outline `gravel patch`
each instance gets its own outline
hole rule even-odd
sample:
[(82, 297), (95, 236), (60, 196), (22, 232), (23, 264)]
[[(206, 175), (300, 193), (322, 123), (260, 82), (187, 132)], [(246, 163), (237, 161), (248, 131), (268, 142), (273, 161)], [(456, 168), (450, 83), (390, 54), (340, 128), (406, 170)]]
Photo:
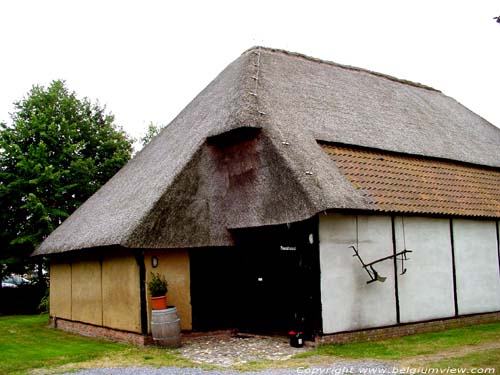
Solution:
[(181, 355), (195, 363), (216, 365), (223, 367), (245, 364), (252, 361), (266, 360), (281, 361), (290, 359), (292, 356), (310, 350), (311, 347), (296, 348), (289, 346), (289, 340), (285, 337), (277, 337), (250, 335), (239, 335), (235, 336), (223, 335), (206, 336), (195, 338), (190, 338), (184, 341), (181, 350), (180, 348)]

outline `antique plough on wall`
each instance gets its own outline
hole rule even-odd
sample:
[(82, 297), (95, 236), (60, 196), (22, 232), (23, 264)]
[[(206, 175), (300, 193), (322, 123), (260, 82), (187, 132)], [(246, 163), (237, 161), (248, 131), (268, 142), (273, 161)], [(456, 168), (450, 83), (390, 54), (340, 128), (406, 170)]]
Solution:
[(404, 266), (404, 261), (411, 260), (406, 256), (413, 251), (406, 249), (402, 251), (395, 254), (384, 257), (376, 260), (369, 263), (365, 263), (362, 259), (356, 247), (354, 246), (350, 246), (354, 251), (353, 257), (357, 257), (362, 265), (363, 269), (366, 271), (370, 278), (366, 283), (369, 284), (376, 281), (383, 282), (386, 280), (386, 277), (381, 276), (374, 268), (373, 265), (381, 262), (386, 260), (395, 258), (401, 261), (401, 265), (402, 269), (401, 275), (406, 274), (406, 269)]

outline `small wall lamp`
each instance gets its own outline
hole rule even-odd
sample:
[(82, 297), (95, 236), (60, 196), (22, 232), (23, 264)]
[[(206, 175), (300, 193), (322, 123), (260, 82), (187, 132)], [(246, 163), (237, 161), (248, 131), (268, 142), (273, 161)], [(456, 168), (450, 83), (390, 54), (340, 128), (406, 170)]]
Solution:
[(153, 268), (156, 268), (158, 266), (159, 260), (157, 256), (152, 256), (151, 260), (151, 264)]

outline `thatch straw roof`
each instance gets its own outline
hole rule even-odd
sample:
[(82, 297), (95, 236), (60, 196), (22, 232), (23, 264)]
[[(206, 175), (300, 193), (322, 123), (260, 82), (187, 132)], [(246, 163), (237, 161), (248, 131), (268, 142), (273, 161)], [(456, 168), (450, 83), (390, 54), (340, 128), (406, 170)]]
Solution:
[(142, 248), (160, 248), (233, 245), (230, 229), (276, 224), (302, 220), (326, 209), (370, 209), (370, 202), (346, 178), (317, 143), (322, 141), (354, 145), (500, 168), (500, 130), (452, 99), (429, 87), (361, 69), (345, 66), (279, 50), (256, 47), (248, 50), (221, 73), (145, 148), (47, 238), (36, 251), (35, 255), (55, 253), (93, 247), (113, 245)]

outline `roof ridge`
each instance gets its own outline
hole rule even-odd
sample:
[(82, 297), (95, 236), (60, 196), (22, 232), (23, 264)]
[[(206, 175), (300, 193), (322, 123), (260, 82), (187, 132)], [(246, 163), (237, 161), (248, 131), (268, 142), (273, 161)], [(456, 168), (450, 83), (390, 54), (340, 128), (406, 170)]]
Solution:
[(261, 47), (257, 47), (251, 51), (256, 57), (250, 61), (252, 66), (253, 66), (254, 70), (251, 74), (250, 78), (254, 82), (253, 87), (247, 94), (255, 98), (255, 107), (253, 109), (256, 113), (258, 120), (259, 125), (261, 123), (260, 118), (268, 114), (262, 110), (261, 105), (261, 100), (259, 99), (260, 93), (260, 82), (262, 73), (261, 70), (262, 63), (261, 60)]
[(375, 76), (387, 79), (395, 82), (439, 93), (443, 93), (441, 91), (434, 88), (430, 86), (420, 83), (404, 79), (402, 79), (383, 73), (378, 72), (363, 68), (338, 63), (328, 60), (321, 59), (300, 53), (296, 52), (293, 52), (281, 49), (262, 46), (254, 46), (242, 53), (245, 54), (252, 52), (256, 50), (263, 51), (280, 54), (303, 59), (313, 62), (329, 65), (348, 70), (365, 73)]

